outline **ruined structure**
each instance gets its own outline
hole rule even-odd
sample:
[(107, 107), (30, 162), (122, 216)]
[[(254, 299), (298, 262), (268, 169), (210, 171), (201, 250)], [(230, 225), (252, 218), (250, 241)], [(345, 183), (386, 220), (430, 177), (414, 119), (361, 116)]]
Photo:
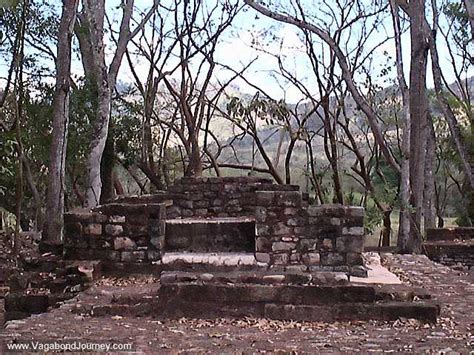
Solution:
[(423, 244), (424, 250), (428, 257), (433, 260), (448, 266), (458, 266), (468, 268), (472, 268), (474, 265), (474, 227), (458, 227), (454, 228), (434, 228), (425, 230), (427, 239)]
[(122, 198), (89, 211), (70, 212), (65, 215), (65, 254), (67, 258), (101, 260), (110, 263), (143, 263), (160, 262), (165, 254), (172, 251), (217, 253), (224, 252), (252, 253), (255, 257), (255, 265), (272, 267), (279, 266), (302, 271), (313, 271), (318, 270), (350, 272), (353, 267), (361, 265), (364, 239), (363, 220), (364, 208), (336, 205), (310, 206), (296, 185), (274, 185), (269, 179), (250, 177), (231, 177), (227, 178), (183, 178), (164, 192), (147, 196)]

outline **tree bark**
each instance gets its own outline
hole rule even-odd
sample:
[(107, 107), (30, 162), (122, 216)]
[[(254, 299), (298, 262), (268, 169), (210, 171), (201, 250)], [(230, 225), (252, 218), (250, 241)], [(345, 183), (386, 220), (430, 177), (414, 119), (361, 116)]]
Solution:
[(71, 43), (78, 4), (78, 0), (63, 0), (63, 7), (58, 36), (56, 87), (53, 108), (53, 127), (49, 169), (48, 184), (46, 219), (47, 222), (41, 239), (45, 242), (55, 244), (60, 244), (63, 239), (63, 224), (64, 202), (65, 178), (65, 161), (66, 157), (69, 116), (70, 79), (71, 67)]
[(114, 177), (115, 149), (115, 144), (109, 133), (106, 143), (102, 157), (101, 162), (101, 179), (103, 186), (100, 197), (100, 203), (103, 204), (115, 198)]
[(86, 165), (87, 174), (86, 197), (86, 207), (94, 207), (98, 205), (102, 191), (101, 170), (101, 161), (108, 135), (111, 105), (111, 92), (115, 87), (117, 77), (128, 42), (140, 32), (158, 6), (159, 2), (155, 1), (152, 7), (132, 31), (130, 29), (130, 23), (133, 11), (134, 0), (127, 0), (123, 2), (122, 7), (123, 11), (116, 48), (110, 66), (107, 67), (105, 60), (104, 32), (105, 0), (83, 0), (83, 13), (88, 30), (88, 35), (84, 42), (88, 42), (81, 46), (81, 52), (88, 55), (84, 59), (84, 65), (94, 65), (92, 70), (97, 88), (97, 99), (96, 116), (93, 123), (93, 129), (89, 152)]
[(435, 197), (436, 199), (435, 186), (435, 177), (434, 170), (436, 155), (436, 138), (431, 116), (428, 120), (427, 131), (426, 153), (425, 172), (424, 204), (424, 228), (434, 228), (436, 225), (436, 204)]
[(428, 48), (428, 42), (425, 30), (425, 0), (412, 0), (409, 4), (410, 27), (411, 49), (410, 76), (410, 150), (410, 165), (409, 163), (411, 194), (411, 201), (413, 208), (411, 215), (410, 237), (408, 243), (408, 251), (417, 253), (421, 251), (422, 233), (422, 228), (421, 224), (423, 213), (425, 162), (428, 103), (426, 91), (426, 79)]
[(397, 247), (400, 252), (408, 252), (408, 243), (410, 235), (410, 194), (411, 190), (410, 185), (410, 173), (409, 169), (410, 149), (410, 129), (411, 125), (410, 112), (409, 89), (405, 79), (403, 64), (403, 58), (401, 40), (401, 33), (399, 12), (399, 8), (396, 0), (390, 0), (391, 11), (395, 36), (397, 78), (400, 91), (402, 96), (403, 116), (404, 120), (401, 147), (401, 151), (402, 157), (401, 161), (400, 182), (400, 202), (399, 227), (397, 241)]

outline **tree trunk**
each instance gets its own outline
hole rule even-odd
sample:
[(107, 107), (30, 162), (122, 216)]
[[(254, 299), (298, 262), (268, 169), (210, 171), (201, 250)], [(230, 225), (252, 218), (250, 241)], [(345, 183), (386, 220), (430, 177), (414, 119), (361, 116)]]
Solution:
[(191, 153), (189, 157), (189, 161), (185, 172), (185, 176), (194, 177), (198, 177), (202, 176), (202, 169), (203, 171), (202, 165), (200, 149), (199, 145), (198, 138), (194, 132), (191, 132), (190, 136), (191, 144)]
[(436, 207), (435, 179), (434, 168), (436, 156), (435, 140), (436, 140), (433, 124), (430, 117), (428, 120), (427, 132), (426, 153), (425, 176), (424, 203), (424, 228), (434, 228), (436, 224)]
[(76, 15), (78, 4), (78, 0), (64, 0), (61, 20), (58, 34), (56, 86), (53, 107), (53, 128), (50, 156), (46, 216), (46, 225), (41, 239), (45, 242), (53, 244), (60, 244), (63, 239), (63, 224), (64, 202), (65, 178), (65, 169), (69, 115), (70, 78), (71, 68), (71, 44)]
[(400, 189), (400, 202), (399, 227), (397, 241), (397, 245), (398, 251), (402, 253), (408, 251), (408, 243), (410, 235), (410, 176), (409, 172), (410, 152), (410, 129), (411, 125), (409, 91), (405, 78), (403, 63), (403, 58), (401, 40), (401, 32), (399, 12), (399, 8), (396, 0), (390, 0), (391, 10), (395, 37), (397, 78), (402, 97), (403, 113), (404, 120), (401, 147), (401, 152)]
[(88, 156), (86, 165), (88, 182), (87, 184), (86, 197), (86, 207), (96, 207), (99, 203), (102, 189), (101, 172), (101, 165), (102, 155), (106, 144), (108, 132), (108, 128), (110, 116), (110, 92), (108, 82), (103, 80), (106, 75), (102, 75), (101, 83), (98, 88), (99, 98), (98, 110), (93, 125), (93, 136), (90, 143), (90, 151)]
[(115, 146), (114, 142), (109, 133), (104, 150), (102, 157), (101, 164), (101, 180), (103, 185), (100, 198), (100, 203), (103, 204), (115, 198), (114, 180), (113, 178), (114, 170), (115, 150)]
[(292, 137), (288, 146), (287, 153), (285, 159), (285, 183), (287, 184), (291, 184), (291, 159), (294, 148), (297, 141), (297, 139), (293, 137)]
[(421, 223), (423, 212), (424, 183), (425, 165), (426, 141), (426, 133), (428, 106), (426, 91), (426, 77), (428, 48), (427, 37), (424, 29), (425, 17), (425, 0), (414, 0), (409, 3), (410, 15), (411, 60), (410, 67), (410, 121), (411, 125), (410, 134), (410, 162), (409, 166), (410, 176), (411, 195), (410, 199), (413, 207), (410, 218), (410, 237), (408, 241), (408, 252), (416, 253), (421, 250), (422, 234)]
[(390, 245), (390, 238), (392, 230), (391, 225), (391, 217), (392, 209), (388, 209), (388, 210), (383, 211), (383, 218), (382, 237), (382, 246), (385, 247), (389, 247)]

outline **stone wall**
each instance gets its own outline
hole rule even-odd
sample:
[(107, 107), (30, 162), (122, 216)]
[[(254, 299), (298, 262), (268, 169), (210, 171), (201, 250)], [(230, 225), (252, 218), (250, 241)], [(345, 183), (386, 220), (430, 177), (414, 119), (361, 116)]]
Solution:
[(429, 258), (445, 265), (452, 266), (457, 265), (472, 268), (474, 265), (474, 227), (457, 227), (455, 228), (435, 228), (426, 230), (426, 235), (427, 241), (423, 243), (423, 247), (426, 254)]
[(258, 261), (265, 262), (276, 265), (296, 265), (313, 267), (324, 266), (358, 265), (362, 264), (361, 254), (363, 249), (364, 237), (363, 222), (364, 208), (335, 205), (311, 206), (302, 207), (301, 195), (297, 192), (257, 192), (257, 199), (256, 220), (257, 226), (256, 257)]
[(126, 263), (147, 262), (160, 260), (164, 244), (165, 222), (165, 215), (166, 207), (165, 203), (135, 204), (120, 204), (115, 203), (101, 206), (91, 212), (87, 211), (78, 211), (66, 213), (64, 217), (65, 229), (64, 252), (67, 259), (87, 259)]
[[(258, 262), (276, 266), (285, 266), (299, 270), (361, 265), (364, 239), (363, 220), (364, 208), (335, 205), (309, 206), (297, 185), (274, 185), (269, 179), (250, 177), (228, 178), (183, 178), (165, 192), (147, 196), (122, 198), (98, 208), (90, 213), (66, 213), (66, 237), (65, 248), (69, 257), (100, 259), (121, 262), (147, 262), (159, 260), (166, 247), (165, 219), (171, 221), (185, 220), (192, 225), (185, 233), (190, 242), (187, 251), (200, 251), (231, 244), (228, 238), (235, 238), (237, 243), (246, 243), (244, 233), (255, 239), (252, 245)], [(229, 224), (241, 221), (254, 221), (254, 227), (251, 231), (247, 226), (236, 232), (228, 233), (230, 226), (222, 226), (215, 230), (207, 225), (220, 219)], [(170, 251), (178, 238), (175, 227), (170, 225)], [(240, 250), (234, 243), (229, 251)], [(202, 246), (196, 245), (195, 240), (203, 240)], [(246, 246), (242, 246), (242, 251), (249, 251)]]

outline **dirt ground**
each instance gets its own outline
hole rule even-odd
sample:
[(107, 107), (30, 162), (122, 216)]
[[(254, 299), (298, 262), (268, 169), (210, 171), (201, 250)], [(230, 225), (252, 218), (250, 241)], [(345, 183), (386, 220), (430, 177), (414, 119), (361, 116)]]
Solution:
[(133, 350), (137, 353), (226, 353), (283, 352), (302, 353), (379, 352), (446, 353), (450, 352), (471, 353), (474, 349), (474, 273), (458, 271), (432, 262), (424, 256), (401, 256), (386, 254), (382, 259), (386, 266), (406, 283), (427, 289), (442, 305), (441, 315), (436, 325), (422, 324), (415, 320), (403, 319), (393, 322), (340, 322), (334, 323), (286, 322), (252, 318), (240, 319), (199, 320), (193, 319), (159, 320), (150, 316), (92, 316), (86, 312), (82, 314), (76, 310), (88, 305), (97, 306), (110, 304), (112, 298), (118, 294), (122, 296), (152, 293), (159, 283), (155, 277), (145, 276), (122, 279), (104, 278), (93, 287), (57, 309), (19, 321), (8, 322), (0, 336), (1, 348), (6, 353), (6, 345), (15, 342), (55, 340), (59, 342), (73, 341), (111, 343), (133, 343)]

